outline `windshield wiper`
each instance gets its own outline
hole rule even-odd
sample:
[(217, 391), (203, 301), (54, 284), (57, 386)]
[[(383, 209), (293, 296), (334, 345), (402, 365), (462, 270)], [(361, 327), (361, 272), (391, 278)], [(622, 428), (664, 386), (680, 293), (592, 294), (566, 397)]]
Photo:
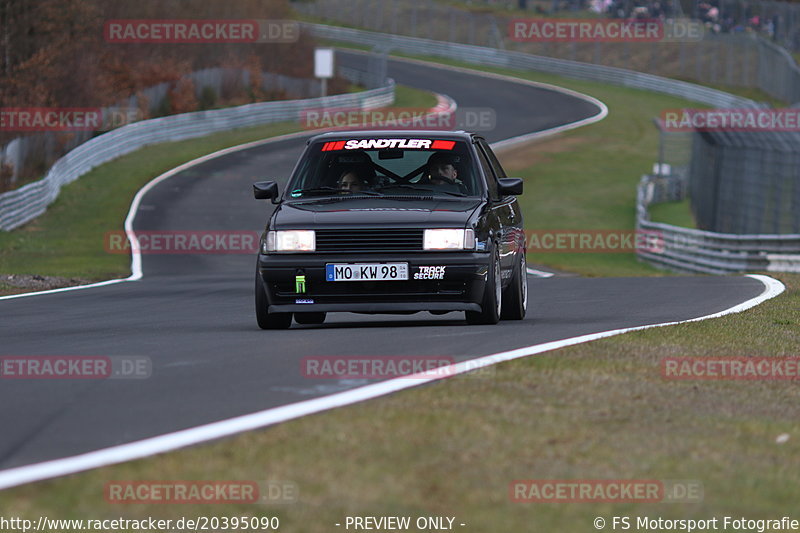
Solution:
[(431, 189), (417, 187), (413, 185), (407, 184), (390, 184), (377, 188), (379, 191), (387, 189), (396, 188), (408, 189), (423, 192), (435, 192)]
[(398, 188), (409, 189), (422, 192), (442, 193), (454, 196), (461, 197), (466, 197), (467, 195), (463, 193), (457, 192), (448, 191), (439, 189), (435, 189), (422, 188), (418, 187), (408, 184), (393, 184), (378, 188), (378, 190), (382, 190), (392, 188)]
[(290, 192), (290, 197), (295, 198), (307, 194), (318, 194), (341, 193), (346, 193), (352, 195), (382, 196), (381, 194), (373, 191), (354, 191), (350, 189), (341, 189), (336, 187), (324, 186), (319, 187), (302, 189), (295, 189)]
[(450, 195), (460, 197), (466, 197), (469, 195), (459, 192), (450, 191), (442, 190), (438, 190), (434, 192), (440, 193), (439, 192)]

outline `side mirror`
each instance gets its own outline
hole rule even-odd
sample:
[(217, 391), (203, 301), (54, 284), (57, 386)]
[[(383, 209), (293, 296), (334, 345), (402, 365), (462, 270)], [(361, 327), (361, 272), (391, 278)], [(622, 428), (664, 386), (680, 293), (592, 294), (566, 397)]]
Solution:
[(255, 199), (270, 199), (274, 205), (280, 202), (275, 200), (279, 198), (279, 191), (277, 183), (273, 181), (261, 181), (253, 184), (253, 190)]
[(498, 191), (501, 196), (506, 195), (521, 195), (523, 192), (523, 178), (502, 178), (498, 180), (499, 188), (498, 186)]

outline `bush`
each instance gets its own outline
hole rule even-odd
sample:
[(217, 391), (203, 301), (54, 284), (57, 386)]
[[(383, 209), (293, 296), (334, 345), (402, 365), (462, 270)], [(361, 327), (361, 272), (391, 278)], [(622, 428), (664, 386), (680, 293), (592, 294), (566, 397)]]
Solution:
[(212, 87), (206, 86), (202, 88), (199, 104), (199, 109), (204, 110), (213, 108), (216, 104), (217, 100), (217, 95), (215, 90)]

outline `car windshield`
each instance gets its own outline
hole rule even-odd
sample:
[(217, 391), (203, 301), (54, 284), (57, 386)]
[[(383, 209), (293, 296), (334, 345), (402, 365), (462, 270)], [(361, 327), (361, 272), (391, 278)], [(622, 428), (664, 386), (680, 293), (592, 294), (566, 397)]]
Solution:
[(481, 196), (483, 192), (482, 180), (477, 172), (466, 142), (450, 140), (397, 137), (380, 139), (373, 138), (367, 139), (351, 138), (329, 141), (321, 141), (313, 143), (289, 184), (287, 195), (288, 199), (298, 199), (325, 196), (338, 196), (345, 197), (355, 195), (378, 196), (426, 196), (449, 197)]

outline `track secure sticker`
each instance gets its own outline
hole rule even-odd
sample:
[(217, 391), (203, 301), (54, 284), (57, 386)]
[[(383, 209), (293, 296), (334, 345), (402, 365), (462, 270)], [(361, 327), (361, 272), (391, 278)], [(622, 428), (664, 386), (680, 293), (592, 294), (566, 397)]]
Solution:
[(445, 274), (446, 266), (419, 266), (419, 272), (414, 274), (414, 279), (434, 279), (439, 280), (443, 279)]

